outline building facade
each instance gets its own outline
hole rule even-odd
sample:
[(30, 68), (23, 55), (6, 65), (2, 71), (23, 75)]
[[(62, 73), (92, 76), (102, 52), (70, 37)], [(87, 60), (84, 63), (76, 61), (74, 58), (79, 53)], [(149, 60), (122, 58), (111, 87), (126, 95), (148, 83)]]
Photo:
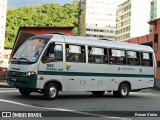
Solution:
[(95, 37), (99, 38), (115, 40), (116, 21), (116, 9), (118, 5), (127, 0), (86, 0), (86, 36), (91, 37)]
[(151, 20), (156, 20), (154, 19), (160, 18), (160, 0), (153, 0), (151, 3)]
[[(150, 20), (152, 20), (152, 21), (157, 19), (160, 18), (160, 11), (159, 13), (160, 9), (160, 0), (152, 0), (151, 5), (151, 11)], [(153, 27), (151, 24), (150, 29), (150, 33), (154, 32), (153, 31)]]
[(7, 0), (0, 0), (0, 67), (2, 64), (3, 58), (4, 48), (5, 34), (6, 20), (7, 5)]
[[(121, 4), (117, 7), (116, 27), (116, 40), (118, 41), (130, 38), (144, 35), (149, 33), (150, 29), (150, 25), (146, 22), (150, 21), (151, 5), (151, 1), (153, 0), (140, 0), (142, 1), (136, 0), (127, 0), (127, 1)], [(143, 4), (143, 5), (141, 4), (142, 2)]]

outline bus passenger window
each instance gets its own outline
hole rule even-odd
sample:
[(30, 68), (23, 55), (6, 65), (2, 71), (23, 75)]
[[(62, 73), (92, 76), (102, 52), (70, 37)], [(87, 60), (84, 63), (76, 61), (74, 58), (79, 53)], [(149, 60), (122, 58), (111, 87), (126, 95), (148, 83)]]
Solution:
[(127, 51), (127, 65), (139, 66), (140, 64), (140, 59), (139, 52), (133, 51)]
[(69, 62), (78, 62), (82, 63), (85, 62), (85, 46), (71, 45), (66, 45), (66, 61)]
[(126, 64), (126, 60), (125, 51), (123, 50), (109, 49), (109, 64), (113, 64), (120, 65)]
[(93, 54), (93, 50), (88, 50), (88, 52), (89, 58), (88, 56), (89, 61), (88, 62), (90, 63), (95, 62), (95, 59)]
[(91, 63), (95, 63), (104, 64), (108, 63), (107, 50), (108, 49), (100, 48), (92, 47), (88, 47), (88, 62)]
[(62, 45), (57, 45), (51, 44), (45, 52), (42, 57), (42, 62), (45, 63), (59, 61), (63, 61), (63, 54)]
[(141, 66), (149, 66), (147, 67), (152, 66), (153, 66), (153, 62), (152, 53), (147, 53), (143, 52), (142, 54), (141, 52)]

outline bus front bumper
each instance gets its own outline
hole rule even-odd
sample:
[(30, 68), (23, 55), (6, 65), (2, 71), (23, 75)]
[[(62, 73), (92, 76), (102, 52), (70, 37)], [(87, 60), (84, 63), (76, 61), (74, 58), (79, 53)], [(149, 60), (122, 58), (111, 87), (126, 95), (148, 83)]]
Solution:
[(26, 77), (28, 76), (23, 77), (19, 77), (9, 76), (7, 78), (7, 83), (11, 86), (17, 87), (18, 88), (22, 87), (23, 88), (36, 88), (37, 79), (37, 75), (32, 75), (34, 76), (30, 76)]

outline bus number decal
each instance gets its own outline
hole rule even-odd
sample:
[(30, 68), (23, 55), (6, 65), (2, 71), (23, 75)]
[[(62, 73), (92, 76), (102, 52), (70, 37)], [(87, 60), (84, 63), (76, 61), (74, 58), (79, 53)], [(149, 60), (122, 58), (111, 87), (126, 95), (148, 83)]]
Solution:
[(54, 68), (54, 64), (47, 64), (46, 70), (55, 71), (63, 71), (63, 68)]

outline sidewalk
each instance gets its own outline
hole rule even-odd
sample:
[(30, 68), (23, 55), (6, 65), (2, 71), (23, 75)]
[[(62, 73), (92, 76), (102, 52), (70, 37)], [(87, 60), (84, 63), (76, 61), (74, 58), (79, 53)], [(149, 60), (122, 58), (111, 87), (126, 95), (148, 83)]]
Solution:
[(6, 80), (0, 80), (0, 88), (12, 88), (12, 87), (8, 85)]

